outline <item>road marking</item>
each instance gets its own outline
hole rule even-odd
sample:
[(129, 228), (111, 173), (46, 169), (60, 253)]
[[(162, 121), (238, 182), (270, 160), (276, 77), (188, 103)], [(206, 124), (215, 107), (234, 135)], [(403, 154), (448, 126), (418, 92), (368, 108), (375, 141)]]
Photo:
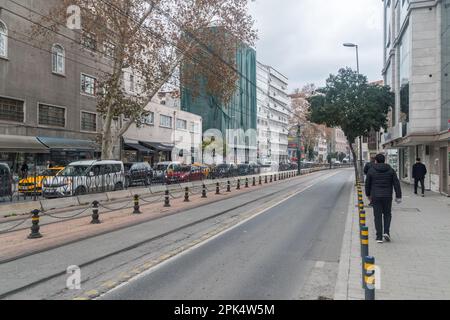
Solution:
[[(95, 299), (101, 298), (112, 293), (133, 282), (152, 273), (173, 261), (181, 257), (218, 238), (224, 234), (233, 230), (237, 228), (260, 215), (274, 208), (296, 196), (308, 190), (314, 186), (327, 180), (331, 178), (340, 173), (339, 171), (332, 174), (327, 175), (322, 177), (315, 182), (299, 190), (292, 193), (286, 197), (270, 206), (256, 211), (257, 212), (253, 214), (234, 225), (229, 228), (220, 231), (216, 234), (211, 236), (205, 241), (201, 241), (201, 239), (198, 239), (192, 242), (190, 246), (188, 245), (185, 251), (173, 256), (171, 256), (168, 254), (161, 257), (154, 266), (138, 275), (131, 277), (125, 282), (123, 282), (116, 287), (109, 291), (96, 297)], [(166, 260), (162, 261), (161, 260), (162, 257), (167, 257)]]

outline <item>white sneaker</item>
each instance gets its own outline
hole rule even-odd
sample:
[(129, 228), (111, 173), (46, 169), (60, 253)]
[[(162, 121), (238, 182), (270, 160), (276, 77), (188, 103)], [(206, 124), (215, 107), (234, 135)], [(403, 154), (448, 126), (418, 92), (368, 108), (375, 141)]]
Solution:
[(391, 238), (389, 234), (384, 234), (383, 236), (385, 241), (387, 242), (391, 242)]
[(383, 244), (384, 241), (381, 239), (377, 239), (376, 242), (380, 244)]

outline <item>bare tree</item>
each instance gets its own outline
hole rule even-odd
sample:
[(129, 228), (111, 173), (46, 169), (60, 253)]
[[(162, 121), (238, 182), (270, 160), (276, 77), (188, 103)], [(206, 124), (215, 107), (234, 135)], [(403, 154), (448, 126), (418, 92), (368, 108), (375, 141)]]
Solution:
[[(256, 39), (256, 33), (253, 28), (253, 20), (248, 13), (247, 0), (181, 0), (60, 0), (41, 21), (45, 28), (39, 28), (38, 33), (44, 35), (51, 31), (62, 29), (68, 17), (67, 8), (74, 5), (80, 7), (82, 31), (78, 31), (81, 43), (87, 39), (103, 46), (99, 50), (113, 58), (110, 70), (97, 74), (98, 79), (97, 88), (98, 110), (102, 117), (102, 158), (113, 158), (113, 148), (133, 123), (139, 126), (146, 115), (145, 107), (165, 83), (174, 78), (181, 63), (187, 59), (202, 67), (196, 70), (202, 73), (208, 93), (226, 101), (234, 92), (238, 75), (233, 67), (236, 46), (239, 41), (252, 46)], [(133, 74), (136, 82), (134, 93), (127, 92), (124, 85), (124, 74)], [(116, 128), (114, 120), (122, 117), (130, 120)], [(212, 26), (219, 26), (224, 35), (218, 37)], [(193, 75), (183, 74), (184, 80)]]

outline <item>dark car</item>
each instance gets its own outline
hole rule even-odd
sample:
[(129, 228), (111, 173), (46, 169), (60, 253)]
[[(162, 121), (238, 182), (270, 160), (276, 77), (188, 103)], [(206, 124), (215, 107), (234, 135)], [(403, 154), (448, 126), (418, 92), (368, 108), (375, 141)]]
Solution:
[(253, 168), (248, 164), (239, 164), (238, 167), (238, 174), (241, 176), (249, 175), (253, 173), (252, 170)]
[(125, 164), (125, 179), (127, 187), (134, 186), (139, 184), (143, 184), (147, 186), (151, 184), (153, 176), (153, 171), (149, 163), (145, 162), (135, 163)]
[(12, 195), (12, 175), (9, 166), (6, 164), (0, 163), (0, 197), (11, 197)]
[(218, 178), (227, 178), (236, 176), (238, 173), (238, 169), (236, 165), (232, 164), (220, 164), (216, 167), (215, 172), (215, 177)]

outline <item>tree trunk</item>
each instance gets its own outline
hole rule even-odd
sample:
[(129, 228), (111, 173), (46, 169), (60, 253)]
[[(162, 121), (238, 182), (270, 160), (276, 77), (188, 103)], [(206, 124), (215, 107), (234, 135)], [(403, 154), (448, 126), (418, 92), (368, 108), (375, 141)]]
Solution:
[(349, 142), (350, 149), (352, 153), (354, 161), (355, 177), (355, 181), (358, 181), (358, 168), (357, 155), (353, 147), (353, 143)]

